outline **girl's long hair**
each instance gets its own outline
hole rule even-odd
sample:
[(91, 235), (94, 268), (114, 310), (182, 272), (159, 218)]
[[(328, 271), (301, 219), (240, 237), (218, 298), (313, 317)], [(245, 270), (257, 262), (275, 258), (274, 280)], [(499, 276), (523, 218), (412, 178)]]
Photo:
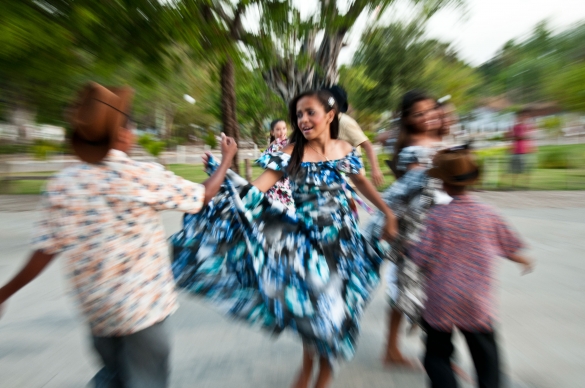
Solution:
[[(308, 143), (298, 125), (297, 112), (297, 105), (300, 100), (305, 97), (314, 97), (318, 99), (324, 108), (325, 112), (327, 113), (333, 110), (335, 113), (333, 120), (330, 124), (330, 135), (332, 139), (337, 139), (339, 134), (338, 105), (333, 96), (328, 90), (314, 90), (302, 93), (293, 98), (289, 104), (289, 118), (293, 131), (289, 141), (294, 144), (288, 169), (290, 175), (296, 174), (299, 170), (303, 158), (305, 146)], [(333, 104), (329, 103), (332, 98)]]
[(273, 134), (274, 129), (277, 124), (282, 121), (284, 122), (285, 120), (278, 118), (280, 119), (273, 120), (270, 124), (270, 140), (269, 144), (272, 144), (276, 139), (274, 135)]
[(394, 155), (390, 166), (397, 180), (404, 175), (404, 172), (397, 170), (398, 157), (400, 153), (410, 142), (410, 135), (417, 132), (415, 128), (407, 123), (408, 118), (414, 105), (419, 102), (432, 99), (428, 94), (420, 90), (411, 90), (404, 94), (400, 108), (400, 122), (399, 133), (394, 148)]

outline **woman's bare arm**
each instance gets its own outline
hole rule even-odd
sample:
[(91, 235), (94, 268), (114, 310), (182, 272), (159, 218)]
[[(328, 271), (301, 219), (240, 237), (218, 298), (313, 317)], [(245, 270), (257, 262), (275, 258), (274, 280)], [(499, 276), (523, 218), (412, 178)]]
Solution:
[(266, 192), (276, 184), (283, 176), (283, 172), (279, 172), (272, 170), (265, 170), (256, 180), (251, 183), (262, 192)]
[(386, 216), (385, 238), (390, 239), (395, 238), (398, 230), (396, 217), (393, 212), (383, 200), (379, 193), (370, 181), (364, 176), (360, 174), (351, 174), (350, 178), (360, 192), (376, 207)]

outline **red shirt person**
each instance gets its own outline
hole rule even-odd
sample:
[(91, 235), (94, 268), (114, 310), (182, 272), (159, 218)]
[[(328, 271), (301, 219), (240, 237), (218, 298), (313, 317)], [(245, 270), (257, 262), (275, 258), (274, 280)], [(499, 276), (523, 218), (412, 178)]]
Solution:
[(512, 147), (511, 172), (514, 174), (520, 174), (525, 172), (528, 166), (528, 157), (527, 155), (534, 152), (534, 146), (531, 137), (533, 128), (529, 121), (529, 111), (525, 110), (518, 111), (518, 118), (516, 123), (510, 132), (510, 136), (513, 142)]

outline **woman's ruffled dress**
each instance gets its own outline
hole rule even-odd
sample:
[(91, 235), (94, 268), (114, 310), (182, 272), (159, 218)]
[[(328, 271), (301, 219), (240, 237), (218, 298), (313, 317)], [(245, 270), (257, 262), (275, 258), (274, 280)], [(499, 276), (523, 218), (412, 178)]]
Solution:
[[(356, 216), (351, 208), (345, 175), (358, 174), (362, 165), (355, 150), (344, 158), (332, 161), (302, 163), (299, 173), (289, 177), (286, 170), (291, 156), (280, 152), (263, 155), (258, 162), (265, 168), (284, 172), (284, 177), (289, 178), (296, 211), (292, 211), (277, 201), (273, 201), (241, 177), (230, 171), (219, 193), (199, 214), (185, 215), (183, 230), (171, 237), (174, 250), (173, 268), (178, 286), (211, 302), (227, 315), (259, 326), (273, 333), (279, 333), (287, 329), (299, 334), (305, 344), (313, 348), (334, 365), (338, 359), (351, 359), (354, 354), (359, 328), (359, 320), (379, 281), (379, 271), (382, 260), (370, 243), (361, 234)], [(212, 161), (209, 166), (212, 170), (217, 164)]]
[[(427, 174), (428, 169), (432, 166), (432, 160), (437, 151), (434, 147), (410, 146), (403, 149), (398, 157), (397, 170), (404, 172), (403, 176), (395, 182), (382, 194), (382, 198), (393, 211), (398, 220), (398, 235), (391, 245), (380, 239), (385, 221), (384, 215), (378, 211), (372, 216), (364, 228), (364, 233), (369, 241), (373, 241), (376, 248), (381, 256), (395, 264), (390, 266), (388, 275), (390, 304), (404, 313), (413, 323), (419, 323), (427, 296), (424, 291), (424, 276), (419, 267), (408, 257), (408, 250), (410, 246), (419, 242), (421, 232), (424, 228), (426, 216), (431, 207), (437, 203), (441, 193), (441, 181), (431, 178)], [(417, 164), (419, 167), (408, 170), (408, 165)]]

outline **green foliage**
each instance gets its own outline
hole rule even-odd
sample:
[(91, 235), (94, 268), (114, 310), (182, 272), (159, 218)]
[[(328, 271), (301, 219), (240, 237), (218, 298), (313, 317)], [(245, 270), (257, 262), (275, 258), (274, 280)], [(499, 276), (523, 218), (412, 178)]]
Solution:
[(562, 128), (563, 122), (562, 118), (559, 116), (549, 116), (544, 119), (541, 123), (541, 127), (546, 130), (549, 134), (555, 135), (559, 135)]
[(27, 153), (28, 152), (30, 147), (28, 145), (22, 144), (0, 144), (0, 155), (19, 154)]
[(365, 130), (364, 133), (368, 138), (370, 142), (374, 143), (377, 135), (375, 134), (377, 133), (367, 130)]
[(512, 104), (524, 104), (536, 101), (553, 101), (559, 103), (561, 108), (572, 111), (585, 111), (585, 22), (558, 33), (554, 33), (545, 20), (544, 21), (536, 25), (531, 35), (526, 40), (519, 42), (509, 40), (495, 57), (479, 68), (484, 77), (484, 82), (478, 93), (484, 96), (504, 95)]
[(454, 104), (457, 109), (460, 113), (468, 112), (476, 106), (477, 102), (477, 98), (476, 89), (481, 85), (482, 81), (480, 74), (472, 67), (457, 59), (439, 55), (426, 61), (424, 69), (423, 82), (426, 89), (430, 93), (438, 98), (447, 95), (451, 95), (450, 102)]
[(218, 145), (218, 142), (214, 132), (212, 131), (208, 131), (203, 140), (204, 140), (205, 144), (209, 146), (211, 149), (215, 149)]
[[(549, 75), (545, 85), (545, 90), (549, 93), (551, 97), (569, 111), (585, 112), (585, 59), (583, 61), (564, 66), (556, 72)], [(585, 51), (585, 43), (582, 43), (583, 48)]]
[(30, 149), (35, 159), (40, 160), (46, 160), (51, 154), (55, 154), (61, 152), (63, 148), (60, 143), (53, 142), (44, 140), (36, 140)]
[(566, 146), (549, 146), (545, 148), (542, 146), (538, 153), (538, 168), (545, 169), (561, 169), (580, 168), (585, 167), (585, 150), (582, 148)]
[(173, 29), (180, 17), (178, 10), (167, 2), (140, 0), (115, 1), (69, 0), (51, 1), (45, 0), (4, 1), (0, 15), (0, 116), (8, 120), (15, 109), (23, 109), (36, 113), (38, 122), (62, 124), (64, 110), (70, 102), (79, 86), (90, 79), (108, 84), (113, 80), (108, 76), (132, 61), (136, 61), (160, 78), (169, 73), (163, 62), (172, 39)]
[(252, 71), (242, 66), (238, 71), (236, 75), (238, 81), (236, 86), (237, 106), (238, 118), (244, 127), (242, 132), (250, 137), (256, 144), (260, 144), (267, 134), (266, 130), (263, 125), (264, 122), (273, 120), (277, 118), (283, 118), (287, 121), (287, 109), (286, 105), (268, 86), (258, 71)]
[(492, 135), (488, 137), (487, 138), (488, 141), (493, 141), (495, 142), (504, 141), (506, 138), (505, 134), (500, 133), (496, 133), (498, 134)]
[(151, 134), (142, 134), (138, 140), (138, 144), (144, 148), (147, 152), (156, 158), (161, 154), (165, 147), (165, 142), (154, 139)]
[(352, 98), (353, 103), (357, 109), (381, 112), (394, 109), (402, 94), (413, 87), (420, 86), (419, 82), (422, 77), (425, 61), (429, 53), (429, 46), (424, 39), (424, 25), (417, 21), (409, 23), (397, 22), (387, 27), (368, 31), (362, 38), (362, 45), (354, 57), (353, 64), (358, 69), (343, 74), (342, 83), (347, 79), (348, 93)]
[(170, 149), (176, 149), (177, 145), (181, 144), (180, 143), (180, 139), (175, 137), (173, 137), (165, 140), (165, 148)]
[(427, 91), (437, 97), (451, 94), (452, 102), (462, 111), (469, 111), (474, 105), (473, 91), (481, 84), (481, 77), (472, 67), (459, 60), (448, 44), (426, 38), (426, 19), (416, 18), (410, 22), (395, 22), (386, 27), (370, 29), (362, 38), (362, 44), (355, 56), (352, 67), (341, 68), (340, 78), (352, 99), (352, 103), (358, 110), (379, 113), (396, 110), (403, 94), (410, 89), (419, 88)]

